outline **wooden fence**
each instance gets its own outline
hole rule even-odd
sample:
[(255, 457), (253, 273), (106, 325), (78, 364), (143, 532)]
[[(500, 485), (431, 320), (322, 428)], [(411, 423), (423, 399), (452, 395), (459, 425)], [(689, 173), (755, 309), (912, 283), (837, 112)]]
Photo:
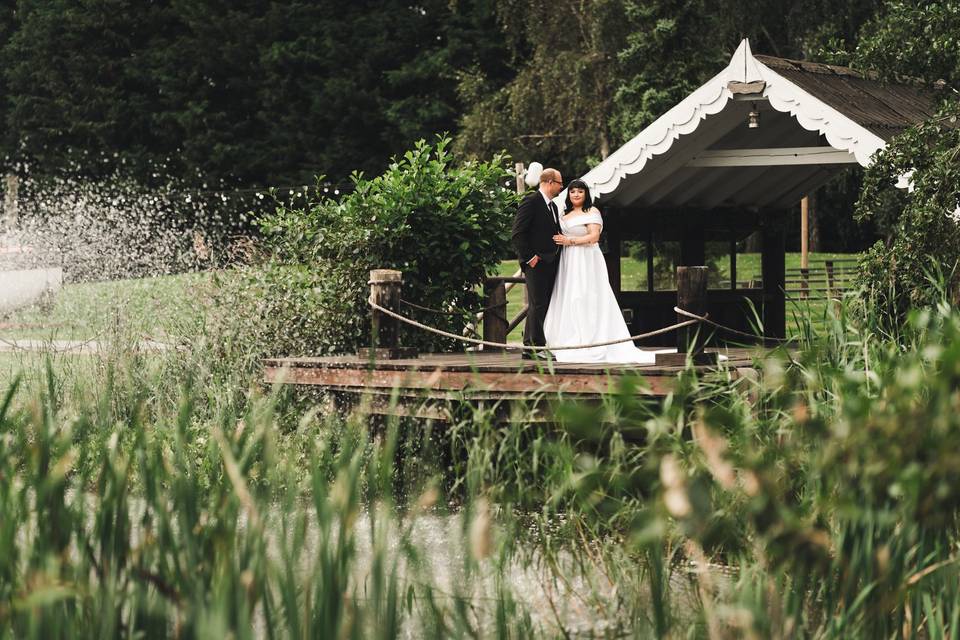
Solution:
[(823, 301), (837, 298), (852, 287), (857, 271), (857, 258), (841, 258), (811, 261), (809, 268), (792, 268), (786, 270), (785, 289), (788, 299), (801, 300)]

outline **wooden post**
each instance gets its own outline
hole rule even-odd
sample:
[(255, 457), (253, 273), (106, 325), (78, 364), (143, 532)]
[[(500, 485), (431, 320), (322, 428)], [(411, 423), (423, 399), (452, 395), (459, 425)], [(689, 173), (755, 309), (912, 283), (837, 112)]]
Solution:
[(809, 200), (807, 196), (804, 196), (801, 201), (801, 269), (808, 269), (809, 265)]
[(762, 230), (762, 244), (761, 265), (763, 288), (763, 308), (762, 313), (764, 336), (784, 339), (786, 322), (785, 287), (785, 238), (782, 221), (778, 217), (768, 221)]
[[(676, 333), (677, 354), (657, 354), (656, 363), (660, 365), (683, 366), (689, 358), (695, 365), (714, 364), (718, 361), (715, 353), (704, 353), (703, 349), (709, 329), (707, 326), (695, 324), (678, 329)], [(699, 316), (705, 316), (707, 312), (707, 298), (708, 266), (678, 266), (676, 271), (677, 285), (677, 307)], [(689, 317), (677, 314), (677, 322), (688, 321)]]
[(603, 217), (605, 222), (603, 231), (606, 242), (606, 251), (604, 255), (610, 285), (618, 301), (621, 299), (622, 287), (621, 255), (622, 247), (622, 239), (619, 213), (609, 208)]
[[(485, 307), (483, 312), (482, 329), (483, 340), (491, 342), (506, 343), (508, 326), (506, 286), (503, 280), (486, 280), (485, 285)], [(502, 348), (486, 346), (482, 350), (487, 351), (502, 351)]]
[(737, 290), (737, 242), (735, 238), (730, 239), (730, 265), (729, 269), (730, 273), (730, 290)]
[(651, 292), (655, 290), (654, 263), (654, 244), (652, 231), (648, 233), (646, 241), (646, 252), (647, 274), (647, 291)]
[(524, 163), (518, 161), (515, 165), (516, 188), (517, 194), (522, 194), (526, 191), (525, 182), (525, 170)]
[(825, 260), (825, 266), (827, 282), (827, 296), (832, 298), (834, 295), (835, 286), (834, 273), (834, 264), (833, 260)]
[[(705, 315), (707, 311), (706, 305), (708, 270), (707, 266), (678, 266), (677, 271), (677, 306), (682, 309), (701, 316)], [(702, 351), (705, 328), (693, 325), (688, 327), (682, 328), (677, 331), (677, 348), (680, 353), (691, 353), (695, 354)], [(677, 321), (681, 322), (690, 319), (685, 316), (678, 316)]]
[[(373, 359), (395, 359), (407, 357), (416, 357), (416, 350), (411, 348), (402, 348), (399, 344), (399, 321), (371, 307), (371, 347), (360, 350), (359, 355)], [(402, 274), (399, 270), (377, 269), (370, 272), (370, 300), (388, 310), (399, 313), (402, 283)]]

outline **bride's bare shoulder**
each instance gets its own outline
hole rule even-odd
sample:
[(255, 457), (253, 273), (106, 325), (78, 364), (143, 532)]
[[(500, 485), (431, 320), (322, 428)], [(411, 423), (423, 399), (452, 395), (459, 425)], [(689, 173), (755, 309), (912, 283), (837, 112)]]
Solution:
[(591, 206), (591, 207), (587, 213), (597, 215), (602, 215), (599, 209), (595, 206)]

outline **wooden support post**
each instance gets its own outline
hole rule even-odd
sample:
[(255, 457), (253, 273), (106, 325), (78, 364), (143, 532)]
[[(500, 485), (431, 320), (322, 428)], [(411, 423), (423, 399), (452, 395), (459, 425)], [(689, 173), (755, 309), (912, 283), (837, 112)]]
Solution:
[[(482, 329), (483, 340), (491, 342), (506, 343), (508, 327), (506, 286), (504, 280), (487, 280), (485, 284), (485, 307), (483, 312)], [(486, 346), (482, 347), (485, 352), (502, 351), (502, 348)]]
[(525, 168), (524, 163), (518, 161), (515, 165), (516, 188), (517, 194), (522, 194), (526, 191), (525, 180)]
[(604, 216), (604, 232), (606, 243), (606, 251), (604, 255), (610, 285), (617, 299), (621, 299), (622, 284), (621, 273), (621, 262), (622, 240), (619, 216), (616, 211), (610, 210)]
[(730, 240), (730, 265), (729, 269), (730, 275), (730, 290), (737, 290), (737, 242), (735, 238)]
[(652, 231), (647, 234), (646, 245), (647, 280), (647, 291), (651, 292), (655, 290), (654, 265), (654, 244)]
[(686, 266), (704, 265), (705, 261), (705, 233), (702, 227), (691, 227), (684, 230), (681, 240), (681, 248), (680, 264)]
[(809, 200), (808, 196), (804, 196), (801, 200), (801, 258), (800, 265), (801, 287), (800, 298), (804, 299), (808, 298), (809, 282)]
[[(677, 330), (677, 354), (657, 354), (655, 362), (659, 365), (683, 366), (688, 358), (695, 364), (700, 365), (717, 363), (717, 353), (705, 353), (703, 349), (709, 329), (706, 325), (691, 325)], [(679, 266), (676, 271), (677, 285), (677, 304), (678, 308), (700, 316), (705, 316), (707, 312), (707, 298), (708, 266)], [(689, 317), (677, 314), (677, 322), (688, 321)]]
[(785, 238), (782, 221), (778, 219), (768, 221), (762, 230), (762, 244), (761, 265), (763, 288), (763, 307), (762, 314), (764, 334), (767, 337), (784, 338), (786, 325), (785, 282)]
[[(708, 266), (678, 266), (677, 271), (677, 306), (682, 309), (701, 316), (706, 314), (706, 304), (708, 273)], [(691, 353), (695, 354), (702, 351), (703, 343), (704, 328), (694, 325), (677, 330), (677, 348), (680, 353)], [(685, 316), (678, 316), (678, 323), (690, 319)]]
[(807, 196), (804, 196), (801, 201), (801, 268), (806, 270), (809, 266), (809, 200)]
[[(417, 356), (416, 349), (399, 347), (399, 321), (371, 307), (371, 346), (358, 352), (362, 357), (374, 359), (395, 359)], [(394, 270), (377, 269), (370, 272), (370, 300), (388, 310), (399, 313), (402, 283), (402, 272)]]

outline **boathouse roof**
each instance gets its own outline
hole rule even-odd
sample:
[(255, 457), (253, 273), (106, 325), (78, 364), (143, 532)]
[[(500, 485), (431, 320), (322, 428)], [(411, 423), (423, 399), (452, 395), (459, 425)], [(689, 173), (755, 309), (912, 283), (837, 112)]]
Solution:
[(899, 132), (936, 114), (937, 90), (915, 83), (886, 83), (869, 74), (844, 67), (753, 54), (745, 38), (725, 68), (583, 176), (595, 196), (618, 207), (652, 209), (740, 207), (756, 208), (789, 206), (849, 164), (868, 165), (874, 153)]

